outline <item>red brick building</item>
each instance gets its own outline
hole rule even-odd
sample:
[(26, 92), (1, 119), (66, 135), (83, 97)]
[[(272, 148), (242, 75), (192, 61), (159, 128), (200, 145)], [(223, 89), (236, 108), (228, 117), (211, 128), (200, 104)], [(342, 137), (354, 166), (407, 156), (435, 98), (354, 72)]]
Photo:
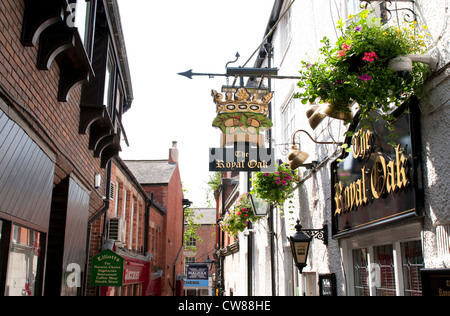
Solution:
[[(163, 228), (161, 219), (165, 213), (165, 209), (148, 196), (132, 173), (120, 158), (114, 158), (112, 166), (109, 193), (110, 201), (108, 211), (94, 222), (92, 227), (90, 257), (94, 256), (107, 249), (114, 251), (125, 260), (125, 268), (123, 286), (90, 287), (89, 295), (114, 296), (138, 296), (161, 295), (162, 276), (158, 272), (162, 264), (157, 250), (163, 246), (161, 236)], [(133, 272), (134, 278), (127, 278), (128, 267)]]
[(87, 245), (91, 236), (89, 228), (94, 220), (106, 212), (109, 201), (104, 200), (111, 169), (110, 160), (119, 154), (123, 127), (121, 123), (122, 116), (131, 106), (133, 95), (117, 1), (77, 1), (48, 0), (44, 1), (1, 0), (0, 8), (0, 295), (54, 296), (67, 295), (83, 295), (86, 287)]
[(155, 229), (155, 233), (161, 241), (161, 245), (154, 254), (154, 270), (157, 269), (162, 276), (162, 296), (182, 295), (183, 284), (182, 277), (184, 273), (183, 236), (184, 232), (183, 207), (189, 203), (183, 197), (183, 193), (178, 160), (178, 153), (177, 144), (175, 141), (172, 147), (169, 151), (169, 160), (143, 160), (125, 161), (125, 163), (132, 172), (150, 198), (164, 208), (165, 214), (152, 212), (150, 220)]
[[(215, 267), (216, 265), (212, 263), (214, 259), (214, 254), (216, 250), (216, 208), (193, 208), (194, 216), (196, 224), (200, 225), (196, 230), (196, 235), (200, 238), (201, 242), (193, 239), (186, 242), (184, 251), (185, 261), (185, 267), (192, 263), (200, 263), (209, 265), (208, 269), (209, 283), (209, 287), (201, 287), (189, 284), (185, 284), (185, 295), (190, 296), (212, 296), (214, 291), (214, 285), (213, 280), (216, 272)], [(191, 247), (195, 247), (195, 251), (191, 248)]]

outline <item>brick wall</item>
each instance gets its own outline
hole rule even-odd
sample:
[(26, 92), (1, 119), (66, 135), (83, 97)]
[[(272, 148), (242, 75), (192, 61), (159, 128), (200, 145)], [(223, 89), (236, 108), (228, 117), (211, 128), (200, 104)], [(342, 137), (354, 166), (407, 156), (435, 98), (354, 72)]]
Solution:
[[(54, 61), (48, 71), (40, 70), (36, 67), (38, 44), (34, 47), (24, 47), (20, 41), (24, 10), (24, 0), (1, 0), (0, 8), (0, 92), (4, 95), (13, 110), (25, 120), (30, 127), (57, 156), (54, 183), (57, 184), (68, 175), (72, 173), (80, 180), (87, 189), (91, 191), (90, 211), (91, 215), (103, 206), (102, 197), (104, 193), (104, 184), (98, 191), (93, 188), (93, 180), (96, 173), (105, 174), (105, 170), (100, 168), (100, 160), (93, 157), (93, 152), (88, 149), (89, 143), (89, 135), (79, 135), (78, 128), (80, 111), (79, 106), (81, 86), (76, 87), (72, 92), (68, 102), (62, 103), (57, 101), (57, 95), (59, 79), (59, 66)], [(101, 178), (106, 179), (106, 175)]]

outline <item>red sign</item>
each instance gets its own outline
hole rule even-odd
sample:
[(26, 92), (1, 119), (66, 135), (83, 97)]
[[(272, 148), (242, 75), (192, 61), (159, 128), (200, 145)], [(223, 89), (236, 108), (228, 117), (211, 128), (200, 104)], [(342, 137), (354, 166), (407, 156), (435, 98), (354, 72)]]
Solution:
[(129, 284), (142, 283), (146, 281), (145, 279), (146, 277), (145, 266), (144, 264), (140, 264), (134, 263), (128, 261), (124, 267), (124, 272), (123, 283), (124, 285)]

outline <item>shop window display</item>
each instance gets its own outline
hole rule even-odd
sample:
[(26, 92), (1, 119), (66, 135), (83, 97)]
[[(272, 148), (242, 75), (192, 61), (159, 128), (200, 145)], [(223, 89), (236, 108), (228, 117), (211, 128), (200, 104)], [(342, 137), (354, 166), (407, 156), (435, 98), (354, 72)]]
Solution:
[(35, 296), (39, 281), (40, 269), (40, 254), (41, 245), (40, 240), (41, 234), (37, 232), (19, 226), (13, 225), (11, 240), (10, 244), (5, 294), (7, 296)]

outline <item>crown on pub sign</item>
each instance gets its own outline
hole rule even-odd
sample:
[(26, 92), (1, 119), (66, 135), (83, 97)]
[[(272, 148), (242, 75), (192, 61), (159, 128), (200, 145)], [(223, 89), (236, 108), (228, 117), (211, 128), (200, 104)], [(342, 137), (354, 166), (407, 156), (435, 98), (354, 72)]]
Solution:
[(259, 98), (259, 94), (257, 93), (250, 94), (244, 87), (239, 87), (233, 97), (233, 92), (227, 92), (224, 100), (224, 95), (214, 90), (212, 91), (212, 95), (214, 99), (216, 106), (217, 114), (238, 113), (243, 112), (261, 114), (267, 116), (269, 108), (268, 104), (271, 100), (273, 96), (273, 91)]

